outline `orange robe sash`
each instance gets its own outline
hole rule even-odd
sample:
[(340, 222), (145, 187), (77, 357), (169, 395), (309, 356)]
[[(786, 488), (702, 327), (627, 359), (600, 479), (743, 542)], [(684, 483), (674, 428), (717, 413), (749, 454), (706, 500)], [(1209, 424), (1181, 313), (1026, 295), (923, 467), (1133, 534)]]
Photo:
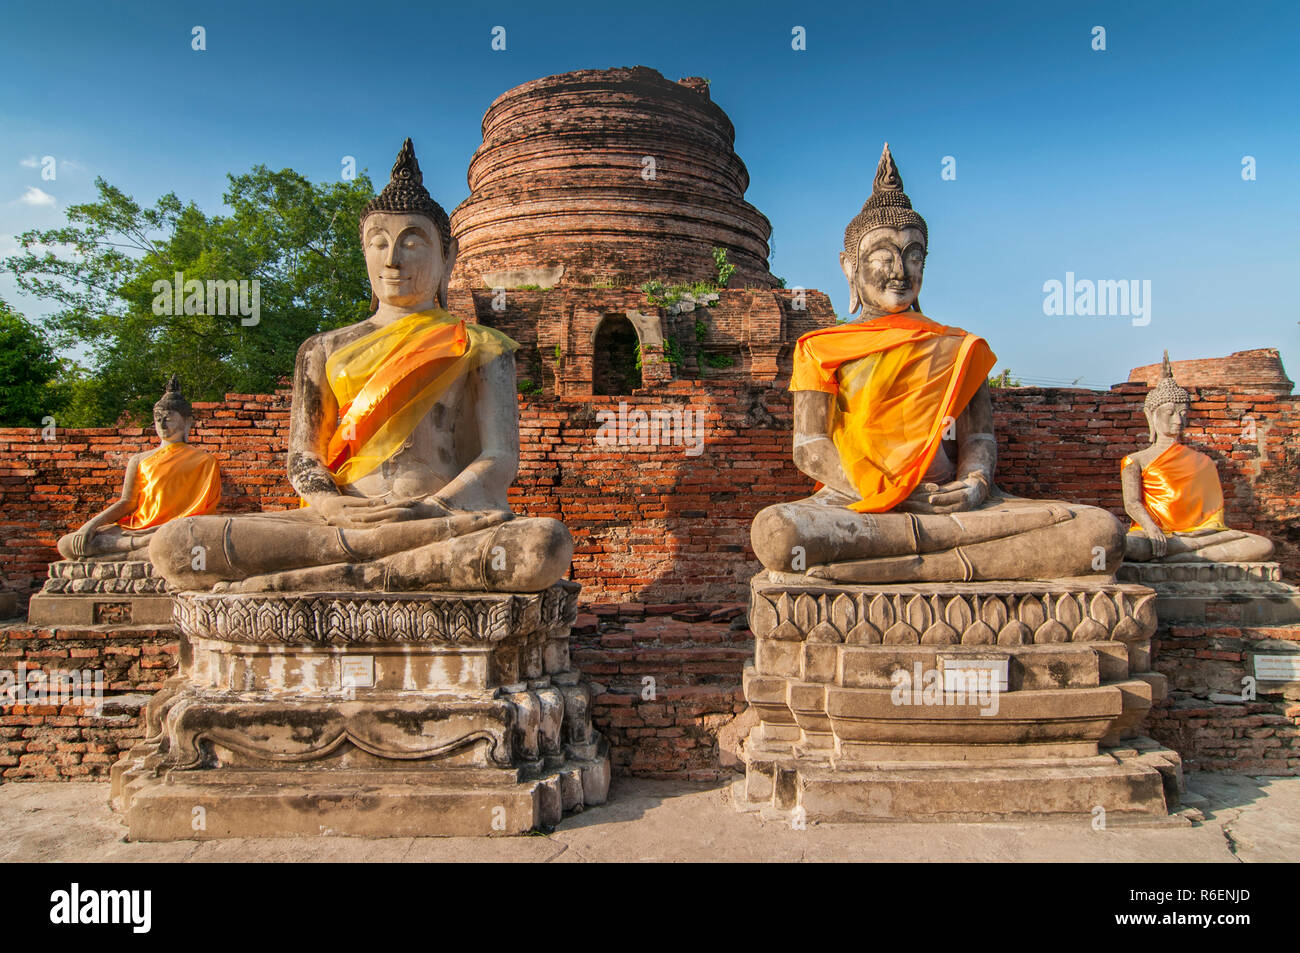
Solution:
[[(1211, 458), (1182, 444), (1173, 444), (1142, 469), (1143, 504), (1162, 531), (1168, 533), (1191, 532), (1205, 528), (1226, 529), (1222, 488), (1216, 465)], [(1132, 461), (1127, 455), (1121, 463), (1121, 470)], [(1130, 531), (1141, 531), (1140, 525), (1135, 522)]]
[(182, 442), (176, 442), (159, 447), (141, 459), (138, 465), (135, 511), (117, 523), (122, 529), (137, 530), (155, 527), (177, 518), (209, 514), (215, 511), (221, 496), (221, 482), (218, 462), (209, 454)]
[(326, 360), (326, 377), (339, 407), (338, 423), (327, 444), (326, 463), (339, 486), (357, 481), (396, 453), (443, 394), (466, 374), (504, 353), (512, 352), (519, 346), (504, 333), (479, 325), (469, 325), (438, 309), (408, 315), (337, 350)]
[(960, 415), (997, 361), (984, 339), (958, 328), (939, 325), (917, 312), (905, 312), (852, 324), (838, 325), (804, 334), (797, 342), (790, 390), (819, 390), (836, 395), (830, 436), (837, 447), (846, 474), (863, 499), (849, 506), (857, 512), (884, 512), (893, 508), (916, 489), (934, 459), (949, 423)]

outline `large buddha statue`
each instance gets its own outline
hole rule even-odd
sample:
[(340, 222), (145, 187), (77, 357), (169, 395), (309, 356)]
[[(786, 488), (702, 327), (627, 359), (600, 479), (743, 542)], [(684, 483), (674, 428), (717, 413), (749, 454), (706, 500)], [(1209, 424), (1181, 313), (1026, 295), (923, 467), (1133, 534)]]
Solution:
[(791, 388), (794, 393), (794, 463), (822, 486), (807, 499), (770, 506), (759, 513), (752, 526), (752, 545), (761, 562), (777, 582), (811, 578), (857, 584), (1110, 577), (1121, 559), (1123, 528), (1105, 510), (1070, 503), (1021, 499), (1002, 494), (994, 484), (996, 446), (987, 376), (996, 359), (984, 340), (959, 328), (938, 324), (922, 314), (918, 305), (929, 231), (903, 190), (900, 175), (886, 143), (869, 199), (846, 229), (841, 265), (850, 287), (850, 312), (863, 308), (863, 320), (809, 332), (797, 342)]
[(375, 312), (361, 323), (313, 336), (302, 345), (296, 359), (287, 465), (289, 480), (306, 505), (295, 512), (189, 518), (171, 523), (151, 542), (150, 559), (174, 588), (236, 591), (411, 590), (540, 591), (552, 585), (567, 571), (573, 548), (567, 529), (557, 520), (514, 518), (506, 497), (518, 467), (518, 413), (512, 340), (497, 330), (459, 320), (445, 311), (448, 281), (458, 252), (446, 212), (426, 191), (410, 139), (402, 146), (387, 186), (362, 212), (360, 227)]
[(1152, 445), (1121, 460), (1121, 478), (1125, 510), (1134, 522), (1125, 539), (1125, 559), (1136, 561), (1186, 562), (1261, 562), (1271, 558), (1275, 546), (1265, 537), (1228, 528), (1224, 520), (1224, 499), (1215, 461), (1181, 442), (1192, 396), (1174, 381), (1167, 351), (1165, 352), (1162, 377), (1145, 398), (1144, 409)]
[(108, 561), (141, 559), (159, 527), (174, 519), (210, 513), (216, 509), (221, 495), (221, 481), (218, 463), (213, 456), (186, 443), (194, 422), (192, 407), (181, 392), (178, 379), (173, 374), (153, 412), (154, 426), (160, 442), (158, 447), (132, 456), (127, 463), (120, 498), (74, 531), (58, 539), (57, 548), (64, 559)]

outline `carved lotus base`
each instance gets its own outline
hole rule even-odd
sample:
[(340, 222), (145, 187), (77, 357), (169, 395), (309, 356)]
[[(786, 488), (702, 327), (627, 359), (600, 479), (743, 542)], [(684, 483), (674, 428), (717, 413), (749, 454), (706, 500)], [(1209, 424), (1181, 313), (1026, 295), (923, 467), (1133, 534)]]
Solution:
[(43, 586), (42, 592), (68, 595), (90, 593), (134, 594), (141, 595), (159, 594), (167, 592), (166, 582), (156, 571), (149, 560), (127, 560), (85, 559), (55, 561), (49, 565), (48, 577)]
[[(418, 593), (178, 594), (176, 615), (182, 631), (181, 673), (149, 702), (145, 741), (113, 767), (113, 797), (135, 840), (319, 833), (404, 836), (517, 833), (557, 823), (562, 811), (605, 802), (609, 780), (608, 747), (590, 723), (591, 692), (569, 665), (568, 634), (576, 612), (577, 586), (565, 582), (537, 594)], [(190, 816), (196, 806), (218, 821), (196, 829)]]
[[(751, 583), (750, 623), (755, 635), (755, 661), (746, 667), (743, 693), (759, 720), (745, 742), (746, 778), (737, 801), (742, 808), (799, 809), (823, 820), (880, 817), (950, 818), (963, 813), (971, 819), (1089, 811), (1095, 807), (1163, 816), (1176, 800), (1181, 776), (1177, 755), (1152, 751), (1121, 764), (1112, 753), (1136, 736), (1146, 712), (1165, 695), (1165, 678), (1150, 670), (1150, 638), (1156, 628), (1155, 594), (1144, 586), (1075, 580), (874, 586), (778, 583), (761, 573)], [(1043, 797), (1034, 811), (1007, 779), (1018, 779)], [(1111, 801), (1083, 803), (1107, 790)], [(830, 802), (817, 800), (826, 791), (838, 791)], [(953, 799), (962, 790), (979, 801)]]
[(1199, 562), (1195, 563), (1124, 562), (1116, 573), (1120, 580), (1148, 586), (1157, 593), (1156, 611), (1161, 623), (1219, 624), (1249, 626), (1300, 624), (1300, 589), (1283, 581), (1279, 564), (1274, 562), (1246, 563)]
[(40, 626), (143, 625), (170, 625), (173, 621), (173, 604), (164, 580), (156, 574), (151, 563), (146, 560), (90, 560), (59, 560), (50, 564), (49, 575), (41, 591), (33, 595), (28, 605), (28, 622)]

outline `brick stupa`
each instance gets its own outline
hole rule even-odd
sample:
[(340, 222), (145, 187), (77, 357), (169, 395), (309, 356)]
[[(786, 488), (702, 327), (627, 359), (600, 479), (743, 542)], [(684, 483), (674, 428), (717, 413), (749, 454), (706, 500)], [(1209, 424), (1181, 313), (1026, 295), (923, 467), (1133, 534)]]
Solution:
[(606, 282), (637, 285), (653, 277), (672, 283), (709, 279), (716, 271), (711, 248), (725, 247), (735, 268), (734, 285), (773, 288), (778, 284), (767, 268), (770, 221), (743, 197), (750, 180), (745, 166), (734, 150), (734, 127), (726, 115), (710, 98), (708, 82), (698, 77), (672, 82), (651, 68), (635, 67), (604, 70), (582, 70), (534, 80), (503, 93), (488, 109), (482, 123), (483, 142), (472, 159), (467, 176), (471, 194), (452, 214), (452, 227), (460, 242), (460, 259), (452, 282), (459, 287), (489, 287), (548, 283), (537, 279), (538, 270), (563, 269), (558, 285)]
[[(651, 68), (583, 70), (533, 80), (501, 94), (483, 116), (483, 138), (466, 175), (472, 194), (451, 214), (451, 225), (461, 250), (451, 281), (450, 310), (503, 330), (523, 345), (516, 357), (521, 392), (576, 398), (660, 390), (673, 380), (709, 380), (770, 385), (788, 379), (793, 344), (804, 332), (835, 323), (830, 300), (821, 292), (785, 287), (768, 269), (770, 222), (744, 198), (749, 172), (734, 150), (734, 126), (710, 96), (708, 80), (694, 77), (672, 82)], [(682, 286), (719, 280), (715, 249), (721, 249), (734, 270), (723, 288), (685, 291)]]

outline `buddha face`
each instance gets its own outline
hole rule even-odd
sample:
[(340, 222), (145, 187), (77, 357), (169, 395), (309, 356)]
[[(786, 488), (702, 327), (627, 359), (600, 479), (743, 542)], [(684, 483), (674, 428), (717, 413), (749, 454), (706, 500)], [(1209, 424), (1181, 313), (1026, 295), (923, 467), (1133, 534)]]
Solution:
[(161, 441), (171, 443), (184, 441), (187, 437), (193, 422), (192, 418), (186, 416), (179, 411), (155, 408), (153, 417), (154, 421), (155, 431)]
[(868, 315), (893, 314), (909, 309), (917, 299), (922, 282), (926, 251), (924, 234), (917, 228), (910, 226), (901, 229), (887, 226), (878, 226), (867, 231), (860, 240), (856, 260), (846, 253), (840, 255), (841, 265), (851, 289), (850, 311), (855, 312), (859, 303)]
[(1181, 439), (1187, 420), (1189, 408), (1187, 404), (1180, 401), (1164, 403), (1148, 415), (1148, 420), (1153, 436), (1167, 437), (1177, 440)]
[(446, 259), (442, 253), (441, 239), (434, 222), (423, 214), (375, 212), (366, 218), (363, 233), (364, 252), (370, 284), (381, 304), (401, 309), (417, 310), (431, 307), (436, 299), (445, 303), (445, 291), (456, 251), (454, 240), (449, 246)]

